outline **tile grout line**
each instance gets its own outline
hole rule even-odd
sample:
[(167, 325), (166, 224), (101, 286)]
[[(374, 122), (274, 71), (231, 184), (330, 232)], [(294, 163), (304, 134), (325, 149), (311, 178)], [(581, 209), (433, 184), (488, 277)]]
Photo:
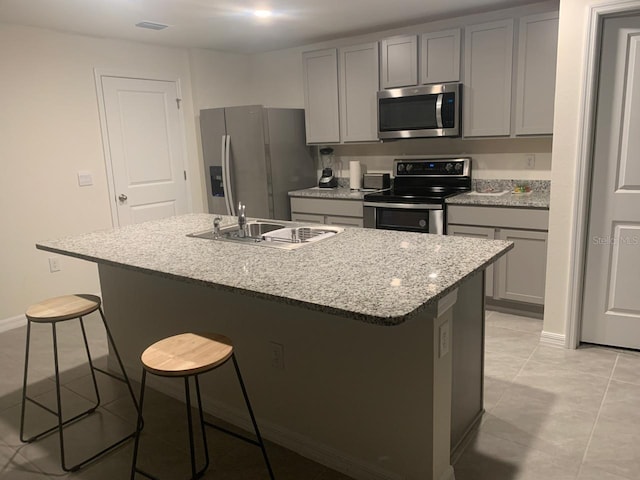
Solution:
[(502, 393), (499, 398), (495, 403), (492, 410), (496, 408), (500, 403), (507, 391), (513, 386), (514, 382), (518, 377), (531, 359), (539, 347), (538, 344), (532, 351), (522, 365), (512, 380), (510, 380), (508, 385), (506, 389)]
[(605, 401), (610, 387), (619, 358), (620, 354), (618, 353), (609, 377), (608, 381), (607, 386), (604, 393), (590, 433), (588, 441), (584, 451), (583, 457), (578, 471), (579, 476), (582, 470), (584, 464), (593, 438), (597, 423), (598, 423), (602, 410)]

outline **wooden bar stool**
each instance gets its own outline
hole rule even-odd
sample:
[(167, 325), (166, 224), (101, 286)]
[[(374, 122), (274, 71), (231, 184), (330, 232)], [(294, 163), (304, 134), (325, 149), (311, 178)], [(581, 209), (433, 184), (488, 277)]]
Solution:
[[(102, 310), (100, 297), (87, 294), (77, 294), (51, 298), (31, 306), (26, 310), (27, 324), (26, 347), (22, 399), (22, 407), (20, 429), (20, 438), (22, 442), (29, 443), (58, 430), (59, 438), (61, 463), (62, 469), (68, 472), (77, 470), (86, 464), (118, 446), (127, 440), (135, 436), (135, 431), (88, 458), (68, 468), (65, 453), (64, 429), (67, 425), (93, 413), (99, 406), (101, 401), (95, 373), (98, 372), (118, 380), (126, 384), (135, 407), (139, 411), (138, 405), (131, 385)], [(79, 320), (93, 383), (96, 400), (94, 405), (87, 410), (69, 419), (63, 421), (62, 414), (60, 373), (59, 368), (58, 341), (56, 327), (58, 323), (75, 319)], [(32, 398), (27, 395), (28, 372), (31, 330), (32, 323), (51, 323), (52, 329), (57, 410), (52, 409)], [(98, 310), (106, 331), (111, 350), (116, 356), (123, 378), (95, 366), (92, 359), (87, 338), (83, 317)], [(27, 400), (56, 416), (58, 421), (56, 426), (26, 438), (24, 434), (25, 410)]]
[[(138, 427), (136, 434), (131, 474), (131, 480), (134, 480), (136, 472), (152, 480), (158, 478), (137, 468), (137, 458), (142, 428), (142, 412), (147, 373), (165, 377), (179, 377), (184, 379), (185, 394), (190, 448), (191, 472), (191, 479), (200, 478), (208, 468), (209, 458), (205, 426), (211, 427), (260, 447), (270, 478), (275, 480), (268, 458), (265, 447), (256, 422), (234, 353), (231, 340), (223, 335), (211, 333), (184, 333), (160, 340), (147, 348), (140, 357), (143, 367), (142, 373)], [(198, 376), (226, 363), (230, 359), (232, 359), (236, 373), (253, 426), (257, 440), (246, 437), (204, 420)], [(196, 471), (194, 432), (192, 415), (189, 377), (194, 379), (202, 439), (205, 456), (205, 464), (200, 470)]]

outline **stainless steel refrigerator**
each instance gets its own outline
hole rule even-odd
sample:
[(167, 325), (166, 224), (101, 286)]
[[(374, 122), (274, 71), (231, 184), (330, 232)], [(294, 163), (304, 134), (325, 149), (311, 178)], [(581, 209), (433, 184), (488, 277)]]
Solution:
[(315, 165), (309, 149), (306, 145), (304, 115), (304, 109), (266, 108), (258, 105), (200, 110), (200, 122), (209, 212), (232, 215), (237, 215), (238, 201), (246, 205), (246, 214), (251, 217), (290, 220), (289, 191), (315, 186), (317, 181)]

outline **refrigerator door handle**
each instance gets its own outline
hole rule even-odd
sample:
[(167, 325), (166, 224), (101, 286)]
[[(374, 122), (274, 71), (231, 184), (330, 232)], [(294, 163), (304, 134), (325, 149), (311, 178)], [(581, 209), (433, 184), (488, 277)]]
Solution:
[(225, 197), (228, 202), (228, 209), (229, 215), (235, 216), (236, 214), (232, 180), (231, 175), (230, 157), (231, 139), (230, 135), (226, 135), (226, 142), (224, 162), (226, 166), (226, 192)]
[(225, 157), (226, 157), (226, 135), (222, 135), (221, 142), (221, 155), (222, 179), (224, 189), (224, 193), (225, 205), (227, 212), (225, 213), (230, 214), (229, 209), (229, 205), (227, 195), (227, 181)]
[(221, 144), (221, 159), (222, 173), (224, 188), (224, 195), (226, 210), (227, 215), (232, 215), (232, 211), (230, 201), (231, 187), (230, 183), (230, 179), (228, 175), (227, 152), (227, 135), (222, 135)]

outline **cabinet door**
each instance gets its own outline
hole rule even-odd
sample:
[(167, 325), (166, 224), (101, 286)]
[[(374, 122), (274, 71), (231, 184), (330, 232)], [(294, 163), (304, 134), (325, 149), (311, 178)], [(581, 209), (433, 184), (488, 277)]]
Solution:
[[(454, 225), (447, 225), (447, 235), (460, 236), (493, 240), (495, 237), (495, 229), (487, 227), (466, 226)], [(494, 297), (494, 266), (492, 265), (486, 269), (485, 278), (485, 295), (488, 297)]]
[(461, 56), (460, 49), (461, 29), (453, 29), (439, 32), (421, 34), (420, 72), (420, 84), (426, 84), (452, 82), (458, 82), (460, 79), (460, 66)]
[(348, 47), (340, 49), (340, 124), (341, 138), (343, 142), (362, 141), (378, 141), (377, 128), (377, 92), (379, 88), (378, 76), (379, 66), (378, 42)]
[(326, 216), (326, 224), (331, 225), (345, 226), (352, 227), (363, 227), (363, 218), (352, 217), (332, 216)]
[(511, 118), (512, 60), (513, 50), (513, 19), (501, 21), (469, 26), (465, 31), (465, 75), (463, 98), (464, 112), (463, 130), (464, 137), (497, 136), (510, 136)]
[(514, 248), (497, 262), (498, 276), (498, 298), (543, 305), (544, 297), (546, 270), (547, 246), (548, 232), (504, 229), (497, 230), (497, 239), (514, 241)]
[(558, 12), (538, 15), (533, 15), (520, 19), (519, 34), (517, 79), (516, 114), (516, 135), (553, 134), (553, 123), (558, 27)]
[(336, 143), (340, 142), (339, 122), (337, 49), (323, 50), (303, 53), (303, 85), (305, 104), (306, 138), (308, 143)]
[(292, 221), (297, 222), (325, 224), (325, 216), (321, 215), (301, 213), (297, 213), (293, 212), (291, 216)]
[(380, 82), (382, 87), (386, 89), (400, 87), (418, 85), (418, 68), (417, 35), (409, 35), (411, 36), (392, 37), (381, 41), (381, 61)]

